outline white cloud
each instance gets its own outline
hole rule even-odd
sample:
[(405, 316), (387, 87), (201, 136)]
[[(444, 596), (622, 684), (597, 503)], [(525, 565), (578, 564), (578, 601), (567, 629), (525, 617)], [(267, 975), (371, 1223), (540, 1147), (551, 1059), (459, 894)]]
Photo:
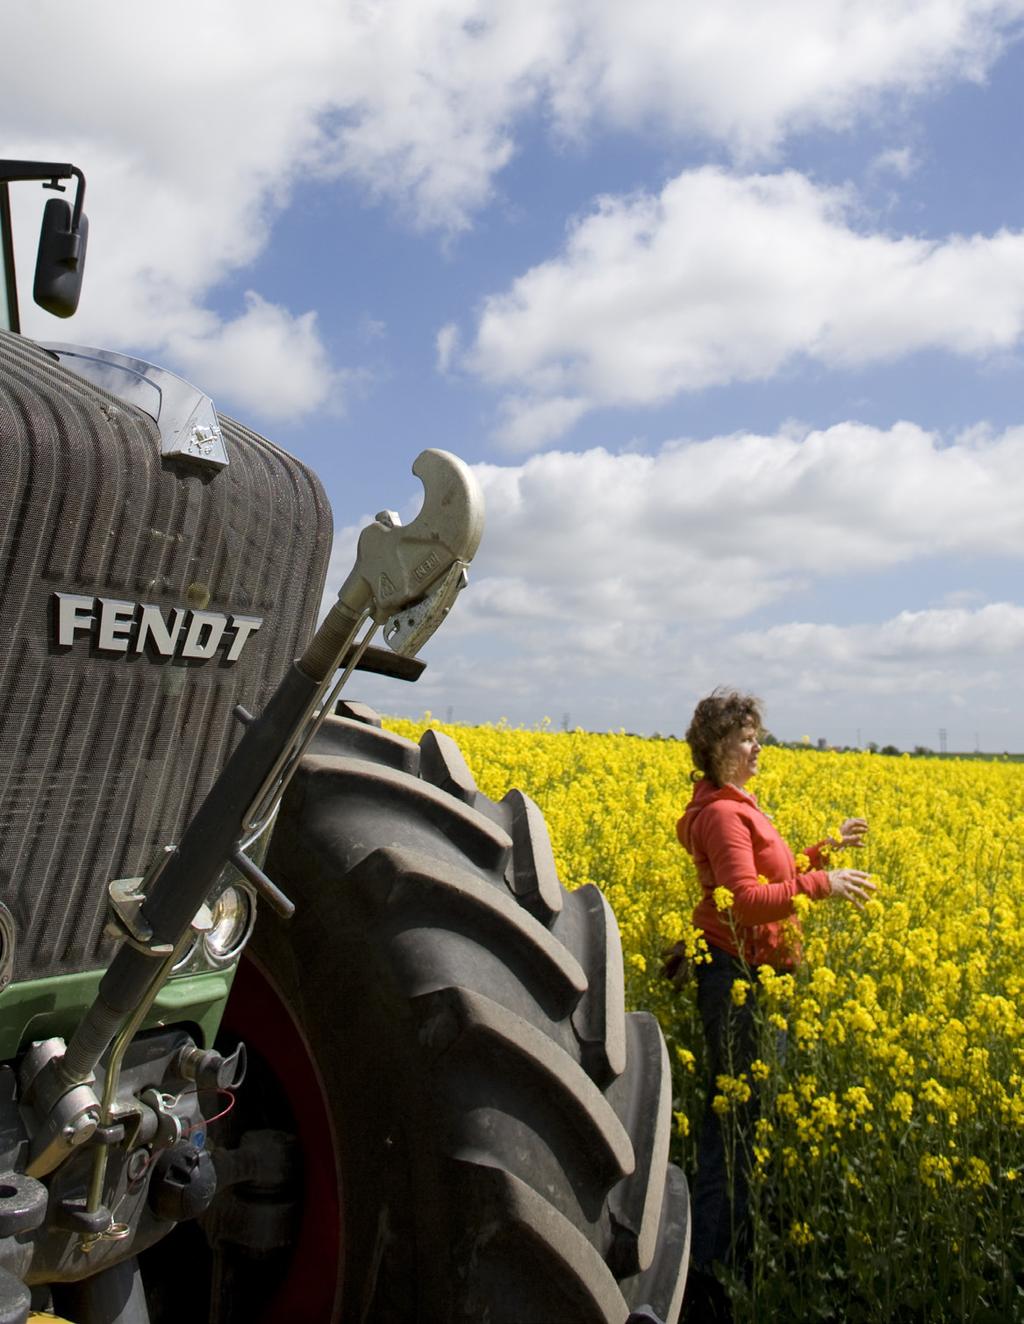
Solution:
[(889, 0), (776, 0), (770, 5), (744, 0), (718, 0), (682, 8), (671, 0), (632, 0), (628, 5), (572, 6), (581, 17), (575, 33), (579, 50), (551, 94), (557, 112), (566, 125), (585, 125), (596, 112), (619, 124), (653, 123), (672, 130), (701, 131), (744, 158), (771, 152), (789, 132), (819, 125), (842, 127), (866, 113), (887, 90), (918, 94), (952, 78), (980, 79), (999, 52), (1005, 37), (1017, 31), (1022, 7), (1015, 2), (948, 3), (942, 0), (906, 4)]
[(296, 317), (250, 291), (245, 296), (246, 310), (238, 319), (222, 324), (211, 317), (201, 331), (172, 332), (167, 338), (168, 353), (196, 380), (211, 379), (231, 398), (244, 400), (264, 418), (291, 420), (332, 401), (336, 409), (341, 407), (341, 375), (332, 371), (317, 332), (315, 312)]
[(872, 161), (870, 167), (872, 173), (876, 175), (892, 174), (901, 179), (907, 179), (915, 172), (919, 164), (916, 154), (910, 146), (889, 148), (878, 154)]
[(740, 177), (706, 166), (671, 179), (658, 196), (606, 197), (570, 231), (563, 254), (528, 270), (507, 292), (487, 300), (466, 364), (489, 383), (514, 387), (499, 434), (516, 445), (547, 443), (589, 409), (601, 406), (654, 404), (684, 392), (735, 381), (767, 378), (801, 355), (836, 367), (892, 359), (929, 347), (972, 356), (1006, 351), (1018, 343), (1024, 324), (1024, 233), (1001, 231), (991, 236), (953, 236), (942, 242), (859, 232), (849, 222), (855, 200), (845, 191), (820, 188), (796, 172)]
[(497, 430), (497, 438), (507, 449), (517, 452), (533, 451), (562, 436), (587, 412), (588, 406), (586, 400), (555, 395), (547, 398), (528, 398), (509, 397), (502, 402), (501, 411), (502, 420)]
[(993, 435), (979, 428), (950, 443), (908, 422), (883, 430), (847, 422), (822, 431), (786, 432), (774, 436), (740, 435), (666, 444), (655, 454), (611, 454), (604, 450), (545, 453), (513, 466), (477, 465), (487, 503), (487, 527), (476, 574), (499, 573), (545, 590), (567, 621), (617, 620), (653, 624), (734, 620), (822, 576), (878, 570), (923, 558), (959, 554), (1020, 558), (1024, 550), (1024, 428)]
[(472, 613), (460, 613), (463, 617), (462, 624), (470, 631), (489, 627), (496, 621), (511, 622), (516, 627), (526, 620), (543, 622), (551, 624), (560, 622), (561, 616), (557, 594), (549, 585), (532, 583), (522, 578), (494, 575), (490, 575), (473, 584)]
[(807, 663), (871, 667), (905, 664), (905, 679), (921, 665), (922, 658), (934, 664), (969, 658), (997, 658), (1024, 650), (1024, 606), (1001, 602), (989, 603), (975, 609), (941, 608), (902, 612), (884, 622), (843, 626), (797, 623), (784, 624), (753, 633), (741, 633), (734, 638), (734, 645), (748, 657), (784, 664)]
[(447, 323), (437, 331), (435, 342), (437, 371), (443, 375), (448, 373), (458, 342), (458, 327), (453, 323)]
[[(819, 623), (793, 622), (754, 632), (742, 632), (725, 641), (727, 651), (747, 674), (756, 673), (760, 687), (789, 695), (790, 702), (802, 696), (856, 696), (860, 705), (891, 701), (916, 702), (926, 697), (950, 709), (967, 708), (987, 712), (999, 704), (999, 697), (1015, 691), (1024, 641), (1024, 605), (996, 601), (973, 609), (949, 608), (903, 611), (888, 620), (843, 626)], [(1001, 738), (990, 729), (989, 747), (1006, 747), (1005, 728)], [(965, 733), (960, 734), (960, 748), (968, 747)], [(889, 712), (888, 722), (896, 721), (895, 712)]]

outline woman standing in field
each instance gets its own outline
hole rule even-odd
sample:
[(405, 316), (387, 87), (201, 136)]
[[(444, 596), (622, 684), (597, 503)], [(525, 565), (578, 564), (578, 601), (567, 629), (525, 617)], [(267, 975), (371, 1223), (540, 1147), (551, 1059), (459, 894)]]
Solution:
[[(719, 1075), (748, 1075), (757, 1051), (753, 998), (734, 999), (733, 984), (764, 963), (780, 971), (791, 970), (799, 961), (799, 923), (794, 913), (793, 898), (800, 893), (815, 901), (837, 896), (861, 907), (876, 887), (859, 869), (823, 869), (823, 851), (861, 845), (868, 824), (858, 817), (844, 820), (839, 841), (832, 837), (805, 850), (811, 869), (799, 873), (793, 853), (745, 786), (758, 770), (762, 716), (757, 698), (723, 689), (699, 701), (686, 736), (695, 769), (693, 795), (677, 826), (678, 839), (694, 860), (703, 895), (692, 916), (708, 944), (709, 960), (697, 966), (697, 1000), (707, 1044), (710, 1080), (707, 1106), (699, 1140), (693, 1211), (692, 1268), (687, 1293), (687, 1318), (704, 1321), (730, 1316), (711, 1266), (716, 1262), (742, 1263), (747, 1206), (745, 1156), (738, 1152), (730, 1185), (722, 1121), (711, 1106)], [(741, 1122), (752, 1129), (756, 1104), (752, 1099)]]

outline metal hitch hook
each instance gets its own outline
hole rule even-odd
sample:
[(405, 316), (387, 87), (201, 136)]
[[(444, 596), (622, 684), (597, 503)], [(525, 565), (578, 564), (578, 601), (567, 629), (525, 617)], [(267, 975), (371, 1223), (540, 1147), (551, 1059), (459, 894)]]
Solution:
[[(385, 638), (395, 653), (412, 657), (446, 617), (458, 593), (466, 582), (468, 566), (479, 545), (484, 525), (484, 499), (477, 480), (464, 461), (444, 450), (426, 449), (418, 455), (411, 468), (424, 485), (423, 507), (411, 523), (404, 527), (394, 513), (384, 510), (359, 535), (355, 564), (340, 589), (337, 600), (295, 666), (319, 685), (295, 733), (282, 751), (246, 815), (243, 826), (248, 835), (259, 831), (270, 820), (298, 763), (378, 627), (386, 622)], [(350, 648), (345, 668), (335, 683), (334, 676)], [(355, 636), (369, 622), (358, 643)]]
[(372, 616), (377, 622), (421, 600), (458, 563), (468, 565), (476, 551), (483, 531), (483, 500), (477, 480), (464, 462), (448, 452), (430, 448), (420, 453), (411, 469), (424, 485), (423, 506), (411, 524), (403, 527), (391, 513), (366, 528), (360, 536), (356, 565), (338, 596), (343, 601), (351, 592), (358, 603), (362, 593), (361, 579), (373, 600)]
[[(425, 486), (421, 510), (408, 526), (402, 526), (395, 514), (383, 511), (359, 536), (355, 565), (339, 591), (338, 599), (297, 664), (309, 677), (323, 681), (333, 674), (362, 622), (370, 618), (376, 627), (399, 612), (427, 599), (433, 589), (458, 565), (465, 570), (480, 544), (484, 519), (483, 496), (475, 476), (464, 461), (444, 450), (426, 449), (414, 460), (412, 471)], [(452, 593), (438, 616), (438, 624), (451, 604)], [(420, 623), (419, 644), (433, 631), (424, 632)]]

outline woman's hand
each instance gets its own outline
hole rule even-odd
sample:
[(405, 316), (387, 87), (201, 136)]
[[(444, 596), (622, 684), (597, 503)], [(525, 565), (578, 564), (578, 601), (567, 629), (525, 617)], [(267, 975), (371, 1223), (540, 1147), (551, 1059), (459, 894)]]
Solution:
[(861, 846), (868, 829), (867, 821), (862, 818), (848, 818), (841, 824), (839, 841), (833, 837), (829, 837), (829, 844), (837, 850), (848, 846), (857, 847)]
[(832, 896), (848, 900), (859, 909), (863, 909), (865, 903), (877, 889), (877, 885), (870, 880), (870, 875), (863, 871), (854, 869), (839, 869), (828, 872)]

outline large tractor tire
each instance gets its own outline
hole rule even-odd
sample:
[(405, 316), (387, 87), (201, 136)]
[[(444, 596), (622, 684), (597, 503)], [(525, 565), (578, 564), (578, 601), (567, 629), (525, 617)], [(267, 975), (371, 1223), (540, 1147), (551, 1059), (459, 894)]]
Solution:
[(253, 1318), (390, 1324), (625, 1324), (630, 1316), (676, 1324), (690, 1245), (686, 1179), (667, 1161), (672, 1117), (670, 1076), (664, 1040), (651, 1015), (624, 1014), (621, 948), (615, 918), (596, 887), (567, 892), (559, 884), (543, 819), (533, 802), (516, 790), (496, 804), (480, 793), (454, 741), (432, 730), (417, 745), (383, 730), (371, 711), (347, 704), (348, 717), (329, 718), (287, 792), (265, 869), (297, 905), (288, 923), (263, 912), (232, 998), (228, 1026), (247, 1042), (254, 1073), (238, 1093), (239, 1111), (256, 1106), (269, 1135), (296, 1134), (302, 1171), (290, 1208), (299, 1214), (272, 1294), (267, 1254), (252, 1259), (252, 1272), (235, 1273), (235, 1294), (249, 1283)]

